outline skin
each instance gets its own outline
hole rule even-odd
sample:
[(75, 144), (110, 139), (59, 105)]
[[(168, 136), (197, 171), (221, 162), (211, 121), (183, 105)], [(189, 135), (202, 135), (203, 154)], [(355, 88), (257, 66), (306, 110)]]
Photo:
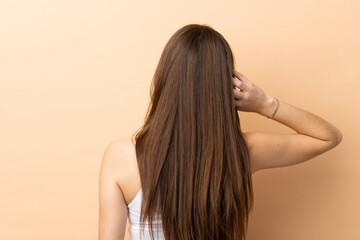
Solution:
[[(262, 169), (290, 166), (304, 162), (317, 156), (337, 146), (342, 140), (342, 133), (331, 123), (309, 112), (286, 103), (280, 99), (278, 110), (272, 119), (293, 129), (297, 133), (283, 134), (253, 131), (243, 133), (249, 145), (250, 159), (253, 173)], [(127, 205), (134, 199), (141, 187), (141, 182), (136, 159), (134, 139), (130, 138), (120, 138), (110, 143), (105, 150), (102, 161), (99, 176), (99, 219), (98, 240), (113, 240), (124, 239), (128, 214)], [(266, 117), (272, 116), (277, 106), (277, 101), (239, 72), (234, 71), (233, 82), (235, 87), (234, 94), (236, 105), (239, 111), (254, 112)]]

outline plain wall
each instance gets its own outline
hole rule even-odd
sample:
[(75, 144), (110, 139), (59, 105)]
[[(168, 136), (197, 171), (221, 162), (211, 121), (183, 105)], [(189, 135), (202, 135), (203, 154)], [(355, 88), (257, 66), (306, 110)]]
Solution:
[[(142, 125), (149, 102), (150, 84), (162, 50), (172, 34), (181, 27), (190, 23), (208, 24), (220, 32), (232, 47), (237, 69), (270, 95), (316, 114), (337, 126), (343, 132), (343, 141), (339, 146), (307, 162), (294, 166), (263, 170), (254, 174), (255, 206), (250, 218), (248, 240), (317, 240), (360, 239), (359, 139), (360, 105), (359, 91), (360, 87), (360, 2), (356, 0), (317, 0), (289, 1), (283, 0), (231, 1), (41, 1), (12, 0), (0, 2), (0, 215), (0, 239), (12, 240), (17, 239), (98, 239), (98, 174), (102, 156), (107, 144), (121, 137), (130, 137)], [(257, 114), (239, 112), (243, 131), (264, 131), (282, 133), (294, 132), (292, 129)]]

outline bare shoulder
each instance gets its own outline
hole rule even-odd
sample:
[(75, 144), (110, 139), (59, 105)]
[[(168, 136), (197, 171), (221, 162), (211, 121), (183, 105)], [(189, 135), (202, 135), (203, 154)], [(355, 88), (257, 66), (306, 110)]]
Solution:
[(129, 198), (128, 192), (124, 191), (120, 183), (124, 179), (128, 179), (131, 174), (129, 170), (129, 166), (132, 167), (132, 161), (130, 157), (132, 153), (132, 143), (131, 138), (119, 138), (109, 143), (104, 152), (101, 164), (99, 175), (99, 239), (124, 239), (126, 228), (126, 223), (128, 214), (127, 209), (127, 202)]
[(117, 149), (127, 147), (131, 147), (129, 146), (134, 145), (135, 139), (130, 137), (122, 137), (117, 139), (116, 139), (112, 141), (108, 144), (107, 148), (112, 149)]
[(117, 182), (120, 182), (122, 178), (127, 178), (128, 171), (126, 170), (134, 164), (134, 156), (135, 152), (134, 143), (134, 139), (130, 137), (121, 137), (110, 142), (106, 147), (103, 157), (102, 162), (102, 166), (112, 172), (113, 176)]
[(125, 154), (126, 155), (133, 151), (134, 149), (134, 139), (129, 137), (121, 137), (123, 138), (119, 138), (112, 141), (108, 144), (105, 150), (105, 154), (106, 153), (112, 157), (112, 160), (118, 160), (124, 159), (128, 160), (130, 159), (124, 158), (121, 157)]

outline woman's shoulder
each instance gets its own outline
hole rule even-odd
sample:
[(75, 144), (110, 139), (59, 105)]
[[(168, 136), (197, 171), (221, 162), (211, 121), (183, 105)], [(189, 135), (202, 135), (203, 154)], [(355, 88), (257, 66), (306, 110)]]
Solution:
[(109, 168), (116, 174), (117, 182), (122, 182), (122, 178), (127, 178), (129, 173), (130, 173), (129, 169), (132, 169), (136, 163), (135, 140), (130, 137), (120, 137), (110, 142), (107, 146), (104, 152), (103, 160)]
[(126, 154), (134, 150), (135, 148), (135, 139), (130, 137), (121, 137), (111, 141), (107, 146), (105, 150), (107, 153), (116, 158), (120, 157), (121, 155)]

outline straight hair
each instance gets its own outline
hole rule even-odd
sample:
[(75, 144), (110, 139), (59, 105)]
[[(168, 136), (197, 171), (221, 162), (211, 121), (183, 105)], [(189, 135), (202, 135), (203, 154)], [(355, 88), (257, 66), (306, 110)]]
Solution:
[(161, 226), (166, 240), (240, 240), (245, 239), (248, 223), (248, 216), (253, 207), (253, 190), (248, 146), (242, 133), (233, 93), (234, 86), (232, 81), (234, 65), (234, 59), (230, 46), (221, 34), (208, 25), (188, 24), (174, 33), (165, 46), (154, 74), (150, 90), (150, 101), (143, 126), (135, 134), (135, 146), (143, 195), (141, 207), (141, 224), (145, 227), (145, 220), (149, 223), (151, 239), (154, 239), (153, 224), (157, 217), (161, 218)]

